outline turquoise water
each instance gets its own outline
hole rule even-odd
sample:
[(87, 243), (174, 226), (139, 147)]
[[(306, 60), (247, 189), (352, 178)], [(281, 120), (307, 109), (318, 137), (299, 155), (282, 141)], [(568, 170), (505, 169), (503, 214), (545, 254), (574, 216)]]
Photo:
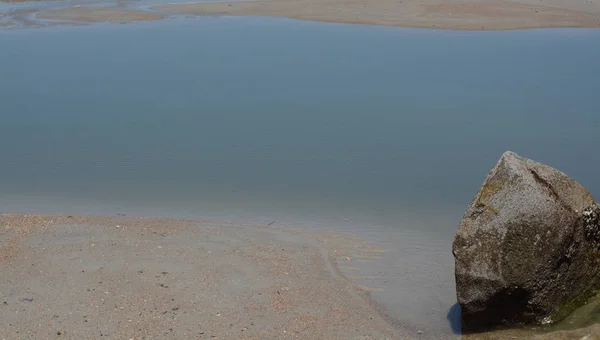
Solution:
[(387, 277), (385, 292), (373, 294), (398, 321), (433, 338), (453, 335), (446, 315), (455, 302), (451, 240), (466, 206), (501, 153), (508, 149), (558, 168), (584, 184), (593, 193), (600, 196), (600, 133), (600, 30), (539, 30), (507, 32), (457, 32), (303, 22), (283, 19), (210, 17), (123, 25), (100, 24), (87, 27), (62, 27), (0, 31), (0, 209), (4, 212), (31, 212), (154, 215), (293, 225), (358, 232), (380, 243), (391, 252), (371, 269)]

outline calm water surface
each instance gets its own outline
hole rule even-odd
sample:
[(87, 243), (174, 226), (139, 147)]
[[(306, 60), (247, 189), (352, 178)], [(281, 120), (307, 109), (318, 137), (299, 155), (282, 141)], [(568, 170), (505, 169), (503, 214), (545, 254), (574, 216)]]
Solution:
[(0, 31), (0, 203), (2, 212), (29, 212), (155, 215), (291, 225), (359, 232), (390, 250), (380, 260), (366, 265), (364, 270), (387, 279), (365, 283), (387, 289), (373, 295), (399, 322), (432, 338), (456, 337), (447, 316), (455, 301), (451, 241), (464, 209), (501, 153), (508, 149), (558, 168), (584, 184), (591, 192), (600, 195), (600, 91), (600, 30), (543, 30), (511, 32), (456, 32), (302, 22), (282, 19), (209, 17), (191, 20), (169, 20), (141, 24), (13, 30)]

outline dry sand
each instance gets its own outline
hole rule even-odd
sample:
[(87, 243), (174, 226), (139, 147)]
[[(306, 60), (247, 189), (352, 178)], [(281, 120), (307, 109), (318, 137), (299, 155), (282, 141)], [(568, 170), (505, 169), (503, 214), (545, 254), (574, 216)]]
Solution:
[(19, 215), (0, 215), (0, 338), (11, 339), (194, 339), (404, 339), (412, 338), (394, 328), (363, 291), (342, 276), (335, 265), (336, 261), (348, 261), (347, 254), (372, 249), (355, 237), (333, 234), (311, 234), (300, 230), (249, 226), (242, 226), (164, 219), (142, 219), (122, 217), (86, 217)]
[(206, 15), (222, 14), (240, 16), (246, 15), (287, 17), (304, 20), (428, 28), (476, 30), (492, 30), (560, 27), (600, 27), (600, 0), (515, 0), (509, 1), (493, 0), (342, 0), (257, 0), (259, 1), (173, 4), (157, 6), (153, 9), (167, 12)]
[(61, 20), (67, 20), (85, 22), (119, 22), (156, 20), (163, 19), (165, 15), (156, 13), (137, 11), (125, 10), (109, 7), (72, 7), (66, 8), (43, 11), (37, 14), (36, 18), (40, 19)]

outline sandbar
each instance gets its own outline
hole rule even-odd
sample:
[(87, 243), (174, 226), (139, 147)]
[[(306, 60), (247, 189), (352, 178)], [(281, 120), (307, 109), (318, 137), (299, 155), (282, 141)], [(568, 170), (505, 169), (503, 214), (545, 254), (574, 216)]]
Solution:
[(563, 27), (582, 27), (593, 28), (600, 27), (600, 1), (520, 0), (505, 1), (499, 0), (471, 0), (459, 1), (437, 0), (258, 0), (257, 1), (171, 4), (157, 6), (153, 9), (166, 12), (205, 15), (264, 16), (286, 17), (303, 20), (425, 28), (464, 30), (500, 30)]
[(166, 15), (155, 13), (120, 9), (111, 7), (70, 7), (66, 8), (43, 11), (36, 15), (36, 19), (62, 20), (66, 20), (82, 22), (116, 22), (139, 21), (146, 21), (163, 19)]

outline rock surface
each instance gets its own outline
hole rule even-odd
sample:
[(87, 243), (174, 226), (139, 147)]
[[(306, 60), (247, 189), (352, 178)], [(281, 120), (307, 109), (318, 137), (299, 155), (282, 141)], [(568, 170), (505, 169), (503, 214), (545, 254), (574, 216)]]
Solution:
[(457, 297), (461, 307), (463, 328), (465, 332), (489, 329), (499, 325), (511, 325), (532, 323), (549, 324), (559, 321), (583, 304), (600, 288), (600, 209), (589, 192), (579, 184), (558, 170), (534, 161), (523, 158), (511, 152), (506, 152), (502, 156), (467, 209), (458, 229), (453, 245)]

